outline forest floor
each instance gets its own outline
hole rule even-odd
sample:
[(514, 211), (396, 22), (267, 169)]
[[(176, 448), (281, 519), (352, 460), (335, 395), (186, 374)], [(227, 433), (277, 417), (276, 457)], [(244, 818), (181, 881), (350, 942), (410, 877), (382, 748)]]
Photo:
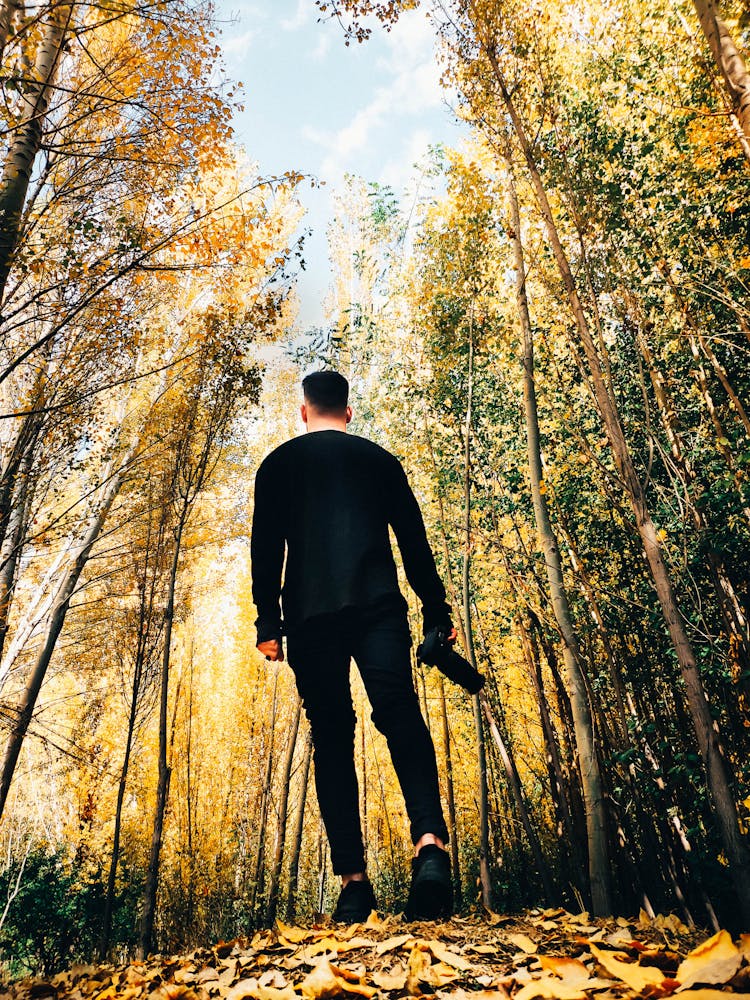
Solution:
[(272, 930), (176, 956), (158, 956), (118, 968), (108, 965), (78, 966), (45, 980), (24, 980), (0, 990), (0, 995), (20, 1000), (311, 1000), (373, 998), (435, 997), (439, 1000), (533, 1000), (537, 997), (570, 1000), (640, 997), (649, 1000), (675, 995), (675, 1000), (727, 1000), (738, 997), (750, 1000), (750, 935), (743, 935), (736, 944), (725, 930), (712, 936), (686, 928), (675, 916), (626, 920), (597, 920), (556, 909), (531, 911), (516, 917), (455, 918), (445, 923), (404, 923), (400, 917), (381, 918), (373, 913), (368, 922), (347, 927), (330, 923), (307, 929), (277, 922)]

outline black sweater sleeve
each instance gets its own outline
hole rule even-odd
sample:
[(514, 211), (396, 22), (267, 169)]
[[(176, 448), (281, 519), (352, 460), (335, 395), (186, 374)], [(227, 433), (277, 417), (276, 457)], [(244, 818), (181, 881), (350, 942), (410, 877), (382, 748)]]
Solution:
[(445, 590), (437, 571), (432, 551), (429, 545), (422, 515), (401, 464), (394, 459), (391, 481), (389, 521), (394, 531), (401, 553), (408, 582), (422, 602), (425, 632), (436, 626), (446, 626), (450, 624), (450, 608), (446, 601)]
[(252, 586), (253, 599), (258, 612), (256, 623), (258, 643), (280, 638), (282, 633), (280, 602), (282, 569), (284, 560), (285, 542), (281, 517), (281, 506), (278, 494), (280, 484), (274, 484), (272, 469), (269, 462), (263, 462), (256, 473), (251, 544)]

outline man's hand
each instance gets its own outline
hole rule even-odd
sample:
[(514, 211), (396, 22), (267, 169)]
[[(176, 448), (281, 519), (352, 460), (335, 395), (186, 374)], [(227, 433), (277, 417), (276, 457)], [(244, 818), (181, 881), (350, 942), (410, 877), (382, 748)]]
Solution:
[(257, 644), (257, 649), (264, 655), (267, 660), (280, 662), (284, 662), (284, 657), (283, 648), (281, 640), (274, 639), (265, 641)]
[(456, 642), (457, 638), (457, 632), (455, 627), (452, 627), (450, 633), (446, 637), (446, 642), (452, 644)]

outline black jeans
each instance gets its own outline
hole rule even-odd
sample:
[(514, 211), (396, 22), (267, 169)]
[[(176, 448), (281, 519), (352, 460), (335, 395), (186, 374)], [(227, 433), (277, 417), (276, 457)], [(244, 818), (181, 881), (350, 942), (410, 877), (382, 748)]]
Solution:
[(355, 659), (372, 707), (372, 722), (386, 738), (395, 770), (403, 793), (414, 843), (429, 832), (447, 842), (448, 834), (442, 812), (435, 754), (432, 740), (421, 713), (412, 678), (410, 656), (410, 638), (403, 599), (364, 609), (354, 608), (310, 619), (288, 636), (287, 651), (312, 732), (317, 795), (330, 846), (333, 872), (341, 875), (365, 870), (359, 808), (358, 786), (354, 762), (355, 713), (352, 702), (349, 675), (351, 657)]

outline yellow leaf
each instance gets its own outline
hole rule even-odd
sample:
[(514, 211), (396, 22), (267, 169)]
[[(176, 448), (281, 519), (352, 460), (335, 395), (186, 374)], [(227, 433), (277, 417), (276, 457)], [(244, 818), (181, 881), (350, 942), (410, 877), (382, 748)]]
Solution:
[(375, 950), (377, 955), (382, 955), (390, 951), (398, 949), (413, 940), (412, 935), (407, 934), (391, 937), (378, 943)]
[(323, 960), (316, 965), (299, 986), (302, 995), (310, 1000), (322, 1000), (322, 998), (338, 996), (342, 991), (342, 983), (332, 970), (328, 960)]
[(428, 941), (427, 946), (435, 958), (456, 969), (461, 970), (466, 970), (471, 969), (472, 965), (469, 961), (462, 956), (450, 951), (440, 941)]
[(732, 1000), (750, 1000), (750, 994), (746, 993), (729, 993), (718, 989), (702, 988), (704, 989), (687, 990), (682, 993), (682, 997), (688, 998), (688, 1000), (727, 1000), (728, 997)]
[(360, 936), (356, 936), (344, 941), (340, 941), (336, 943), (336, 950), (339, 952), (344, 952), (366, 947), (372, 947), (375, 942), (372, 940)]
[(654, 967), (642, 966), (622, 961), (612, 953), (598, 949), (595, 945), (589, 942), (588, 947), (599, 963), (611, 976), (624, 982), (634, 990), (640, 993), (647, 985), (660, 985), (665, 978), (662, 971)]
[(455, 981), (458, 977), (456, 970), (446, 963), (439, 962), (435, 964), (427, 966), (425, 970), (419, 976), (420, 981), (424, 982), (438, 989)]
[(514, 1000), (532, 1000), (537, 997), (546, 998), (554, 998), (554, 1000), (585, 1000), (587, 994), (581, 989), (572, 987), (563, 981), (553, 976), (546, 976), (528, 983), (519, 990), (514, 996)]
[[(321, 1000), (325, 998), (337, 996), (343, 993), (353, 993), (369, 998), (377, 993), (376, 989), (361, 983), (356, 975), (331, 964), (328, 959), (324, 957), (315, 967), (302, 982), (299, 987), (301, 994), (309, 1000)], [(352, 977), (356, 981), (349, 981)]]
[(590, 979), (590, 972), (583, 963), (576, 959), (564, 957), (554, 957), (541, 955), (539, 959), (543, 969), (553, 973), (572, 987), (581, 985)]
[(370, 977), (377, 987), (382, 990), (402, 990), (406, 984), (407, 976), (407, 970), (401, 966), (397, 966), (398, 971), (392, 970), (390, 973), (386, 972), (374, 972)]
[(734, 976), (742, 961), (742, 953), (734, 944), (728, 932), (722, 930), (691, 951), (679, 966), (675, 977), (681, 984), (679, 990), (684, 990), (696, 983), (719, 984), (725, 983)]
[(522, 933), (509, 933), (507, 936), (508, 941), (527, 954), (535, 954), (538, 949), (538, 945), (529, 937)]
[(275, 926), (277, 933), (285, 938), (287, 942), (297, 943), (301, 943), (313, 937), (313, 932), (308, 930), (290, 925), (286, 925), (277, 919)]
[(258, 997), (259, 984), (256, 978), (248, 978), (239, 982), (233, 987), (229, 991), (226, 995), (226, 1000), (242, 1000), (247, 997)]
[(291, 985), (289, 985), (281, 989), (262, 985), (258, 987), (257, 1000), (299, 1000), (295, 991)]
[(417, 943), (412, 949), (409, 956), (407, 971), (406, 989), (410, 995), (418, 995), (422, 992), (419, 986), (419, 982), (426, 969), (430, 966), (430, 953), (426, 951), (422, 943)]

